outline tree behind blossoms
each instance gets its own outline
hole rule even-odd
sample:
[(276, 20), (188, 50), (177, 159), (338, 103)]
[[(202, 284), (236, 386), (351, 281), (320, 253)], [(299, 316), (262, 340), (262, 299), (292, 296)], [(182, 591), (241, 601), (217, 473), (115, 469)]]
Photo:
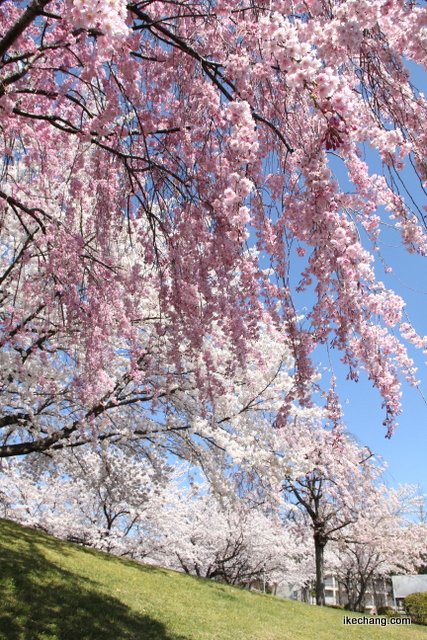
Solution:
[(187, 471), (183, 465), (171, 467), (157, 460), (154, 466), (150, 460), (132, 459), (113, 447), (95, 450), (91, 446), (66, 449), (49, 456), (30, 456), (5, 460), (0, 469), (0, 515), (64, 539), (103, 550), (112, 554), (150, 562), (172, 569), (245, 587), (262, 582), (272, 585), (285, 580), (303, 585), (311, 576), (308, 546), (300, 543), (276, 516), (268, 516), (245, 499), (224, 498), (220, 501), (208, 491), (208, 487), (193, 484), (185, 489), (181, 487)]
[[(362, 367), (378, 389), (386, 411), (385, 423), (391, 435), (400, 406), (399, 371), (414, 383), (414, 370), (401, 338), (424, 348), (427, 342), (402, 320), (402, 300), (377, 280), (372, 264), (382, 222), (396, 226), (408, 251), (426, 255), (424, 216), (414, 204), (412, 210), (394, 188), (395, 182), (373, 174), (360, 156), (365, 143), (376, 148), (392, 177), (408, 163), (424, 185), (427, 178), (426, 147), (426, 100), (412, 86), (404, 61), (425, 64), (427, 9), (414, 4), (388, 0), (340, 3), (233, 0), (174, 2), (103, 2), (38, 0), (0, 3), (0, 52), (2, 69), (0, 116), (2, 156), (1, 313), (2, 456), (17, 455), (116, 434), (127, 410), (128, 429), (156, 438), (149, 419), (160, 414), (167, 417), (160, 430), (165, 448), (171, 433), (188, 433), (189, 425), (175, 422), (187, 394), (197, 396), (203, 419), (211, 415), (212, 400), (236, 389), (235, 372), (266, 366), (257, 344), (262, 333), (293, 357), (294, 377), (276, 421), (285, 424), (294, 402), (307, 405), (314, 373), (309, 353), (324, 342), (339, 347), (352, 378)], [(301, 289), (314, 285), (315, 299), (303, 330), (296, 311), (289, 276), (290, 260), (301, 263)], [(350, 186), (345, 192), (331, 175), (330, 156), (339, 157)]]
[(350, 610), (357, 611), (363, 610), (366, 591), (371, 581), (389, 576), (392, 574), (415, 573), (420, 565), (425, 547), (425, 525), (413, 522), (413, 516), (417, 509), (422, 498), (415, 495), (416, 487), (404, 486), (396, 490), (380, 486), (376, 501), (371, 500), (369, 508), (361, 514), (358, 520), (342, 531), (342, 536), (332, 546), (328, 569), (333, 571), (342, 587)]
[[(325, 550), (331, 541), (346, 540), (352, 530), (353, 541), (357, 543), (361, 541), (361, 531), (373, 529), (367, 523), (381, 520), (390, 515), (388, 519), (397, 531), (400, 527), (401, 521), (395, 517), (395, 510), (388, 515), (386, 488), (378, 484), (379, 477), (383, 470), (368, 449), (359, 447), (355, 442), (351, 440), (344, 430), (337, 427), (331, 431), (314, 424), (303, 426), (296, 422), (283, 431), (284, 444), (296, 448), (306, 461), (306, 468), (301, 472), (285, 476), (282, 487), (285, 499), (295, 506), (300, 516), (295, 518), (302, 531), (309, 531), (314, 543), (314, 554), (316, 578), (316, 605), (325, 606)], [(349, 553), (348, 544), (344, 544), (345, 552)], [(380, 547), (376, 544), (375, 551)]]

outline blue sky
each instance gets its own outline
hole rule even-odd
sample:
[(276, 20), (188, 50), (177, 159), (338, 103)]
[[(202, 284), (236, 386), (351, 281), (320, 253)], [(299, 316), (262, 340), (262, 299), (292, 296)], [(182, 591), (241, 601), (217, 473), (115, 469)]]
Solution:
[[(423, 492), (427, 493), (427, 403), (427, 354), (408, 345), (408, 350), (418, 369), (419, 388), (413, 388), (403, 381), (402, 414), (399, 418), (399, 425), (391, 439), (385, 438), (386, 430), (382, 423), (386, 414), (381, 407), (381, 397), (362, 370), (358, 383), (346, 380), (348, 371), (339, 361), (340, 354), (332, 352), (333, 365), (337, 381), (337, 390), (343, 403), (344, 419), (347, 428), (361, 444), (368, 446), (388, 463), (388, 470), (384, 477), (388, 485), (396, 487), (400, 484), (419, 484)], [(410, 255), (401, 245), (399, 233), (383, 224), (379, 241), (379, 250), (375, 264), (377, 278), (403, 298), (406, 303), (405, 311), (417, 332), (422, 335), (427, 335), (427, 259), (415, 254)], [(399, 174), (404, 181), (410, 194), (420, 207), (427, 204), (427, 199), (412, 171), (406, 169)], [(381, 174), (384, 169), (376, 153), (368, 149), (365, 158), (372, 172)], [(346, 176), (335, 159), (331, 163), (341, 184), (345, 188)], [(314, 358), (321, 368), (328, 365), (327, 359), (315, 354)], [(426, 75), (418, 72), (415, 76), (415, 84), (425, 83)], [(392, 268), (392, 274), (385, 274), (385, 265)], [(382, 211), (382, 219), (387, 220), (387, 212)], [(408, 194), (405, 198), (410, 205)], [(328, 374), (325, 370), (325, 383)]]
[[(391, 438), (386, 438), (386, 428), (382, 424), (386, 413), (381, 407), (382, 400), (378, 391), (367, 378), (366, 372), (361, 371), (358, 383), (346, 379), (348, 368), (338, 361), (342, 353), (335, 351), (330, 352), (334, 371), (337, 381), (337, 389), (344, 413), (344, 421), (348, 430), (360, 444), (369, 446), (371, 450), (382, 457), (389, 467), (383, 478), (389, 486), (396, 487), (400, 484), (419, 484), (423, 492), (427, 494), (427, 406), (423, 396), (427, 397), (427, 355), (410, 346), (409, 351), (418, 369), (419, 388), (412, 387), (404, 381), (402, 385), (402, 412), (398, 420), (399, 424)], [(401, 296), (406, 299), (410, 317), (416, 329), (422, 334), (427, 334), (426, 295), (412, 293)], [(329, 376), (329, 363), (324, 353), (320, 351), (313, 354), (313, 358), (324, 377), (322, 387), (327, 387)], [(423, 270), (414, 268), (408, 275), (420, 285), (423, 281), (427, 292), (427, 263)], [(399, 260), (394, 271), (408, 272), (405, 260)], [(396, 293), (403, 294), (399, 287), (395, 286)], [(408, 256), (409, 260), (415, 256)]]
[[(399, 425), (391, 439), (384, 438), (385, 430), (382, 424), (384, 416), (379, 395), (365, 376), (361, 376), (359, 382), (355, 384), (345, 379), (345, 374), (339, 376), (338, 387), (341, 398), (347, 401), (343, 406), (347, 428), (354, 434), (361, 444), (367, 445), (388, 463), (388, 470), (384, 477), (390, 486), (402, 484), (419, 484), (423, 492), (427, 493), (427, 405), (424, 398), (427, 398), (427, 354), (412, 347), (408, 349), (418, 369), (419, 388), (413, 388), (404, 382), (403, 387), (402, 407), (403, 412), (399, 419)], [(382, 227), (379, 245), (379, 255), (393, 270), (392, 274), (386, 275), (379, 258), (376, 263), (378, 278), (402, 297), (406, 303), (405, 311), (417, 332), (422, 335), (427, 335), (427, 259), (417, 255), (411, 255), (400, 245), (399, 234), (388, 227)], [(419, 180), (406, 168), (400, 175), (408, 190), (405, 198), (409, 205), (411, 196), (420, 207), (427, 205), (427, 197), (420, 187)], [(427, 74), (416, 65), (409, 62), (412, 81), (417, 88), (425, 91)], [(384, 169), (375, 154), (368, 150), (366, 160), (376, 173), (381, 173)]]
[[(382, 479), (390, 486), (409, 484), (420, 485), (421, 490), (427, 494), (427, 405), (424, 399), (427, 395), (427, 355), (406, 343), (409, 354), (418, 370), (419, 388), (413, 388), (404, 380), (402, 386), (402, 413), (399, 417), (399, 424), (391, 439), (386, 438), (386, 428), (382, 424), (385, 417), (385, 410), (381, 408), (382, 400), (378, 391), (367, 378), (366, 372), (360, 370), (359, 382), (347, 381), (348, 368), (340, 363), (341, 352), (331, 349), (329, 353), (337, 381), (337, 390), (342, 403), (345, 424), (348, 430), (360, 444), (369, 446), (371, 450), (383, 458), (389, 467)], [(420, 335), (427, 335), (427, 259), (417, 254), (409, 254), (402, 245), (399, 232), (387, 224), (389, 214), (385, 211), (380, 211), (382, 218), (385, 222), (381, 229), (375, 263), (375, 271), (379, 280), (403, 298), (406, 303), (405, 310), (409, 320)], [(419, 181), (406, 169), (399, 174), (405, 182), (410, 193), (420, 207), (427, 204), (427, 198), (420, 188)], [(328, 389), (330, 374), (330, 364), (326, 350), (322, 348), (314, 352), (313, 360), (324, 377), (320, 384), (323, 389)], [(343, 162), (330, 153), (330, 165), (343, 190), (353, 190), (354, 186), (349, 184)], [(293, 288), (297, 285), (309, 254), (304, 258), (297, 257), (295, 247), (292, 251), (290, 281)], [(314, 291), (295, 294), (294, 300), (297, 311), (302, 314), (308, 313), (315, 300)], [(382, 174), (384, 169), (376, 152), (366, 149), (366, 158), (372, 173)], [(265, 268), (269, 266), (269, 259), (261, 257), (261, 265)], [(385, 273), (385, 267), (392, 267), (392, 274)], [(363, 243), (369, 251), (371, 244), (367, 241)]]
[[(391, 439), (386, 438), (386, 428), (382, 425), (386, 412), (381, 408), (382, 400), (378, 391), (367, 378), (366, 373), (361, 371), (358, 383), (345, 379), (349, 370), (340, 363), (342, 353), (332, 350), (330, 354), (344, 413), (344, 421), (349, 432), (363, 445), (369, 446), (371, 450), (382, 457), (389, 467), (383, 478), (389, 486), (408, 484), (420, 485), (421, 490), (427, 494), (427, 402), (427, 355), (407, 344), (409, 353), (418, 369), (419, 388), (414, 388), (404, 381), (402, 387), (402, 411), (397, 429)], [(427, 258), (407, 252), (402, 245), (399, 232), (387, 224), (388, 213), (381, 210), (380, 214), (385, 223), (381, 230), (375, 264), (377, 279), (401, 296), (406, 302), (405, 311), (409, 320), (420, 335), (427, 335)], [(427, 197), (421, 188), (418, 178), (414, 174), (408, 161), (407, 167), (395, 175), (397, 185), (408, 204), (412, 208), (411, 197), (421, 207), (427, 204)], [(354, 186), (349, 184), (344, 164), (335, 153), (328, 153), (330, 165), (343, 190), (353, 190)], [(330, 374), (327, 352), (323, 349), (313, 353), (313, 358), (323, 376), (322, 389), (327, 388)], [(376, 152), (368, 147), (362, 150), (371, 172), (387, 176), (387, 171)], [(298, 258), (293, 249), (292, 254), (290, 279), (293, 287), (298, 283), (307, 258)], [(409, 63), (412, 83), (427, 95), (426, 73), (413, 63)], [(309, 311), (314, 301), (313, 291), (296, 295), (294, 300), (297, 310), (303, 314)], [(385, 273), (385, 267), (392, 267), (392, 274)], [(369, 242), (364, 242), (366, 249), (372, 248)]]
[[(402, 414), (399, 418), (399, 425), (391, 439), (385, 438), (385, 429), (382, 425), (384, 414), (378, 392), (367, 379), (366, 375), (361, 375), (358, 383), (347, 381), (345, 367), (338, 367), (337, 384), (345, 413), (345, 422), (349, 431), (363, 444), (382, 456), (388, 464), (387, 481), (392, 487), (401, 484), (419, 484), (423, 491), (427, 493), (427, 406), (423, 396), (427, 397), (427, 354), (410, 346), (409, 351), (418, 369), (419, 389), (411, 387), (405, 382), (403, 383)], [(427, 260), (419, 256), (407, 254), (402, 248), (394, 245), (386, 246), (380, 245), (380, 251), (386, 255), (390, 264), (393, 268), (393, 276), (379, 275), (387, 286), (394, 289), (407, 303), (405, 309), (416, 330), (423, 335), (427, 335)]]

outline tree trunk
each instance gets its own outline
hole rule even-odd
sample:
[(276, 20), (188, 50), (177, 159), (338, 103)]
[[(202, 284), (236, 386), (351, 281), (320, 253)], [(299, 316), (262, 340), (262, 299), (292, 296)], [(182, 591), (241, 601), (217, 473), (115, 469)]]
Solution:
[(325, 606), (325, 589), (324, 566), (324, 548), (326, 544), (326, 541), (320, 532), (315, 532), (314, 536), (315, 546), (316, 575), (316, 606)]
[(367, 589), (368, 583), (369, 577), (364, 579), (363, 577), (360, 577), (358, 592), (357, 598), (355, 606), (355, 611), (361, 612), (362, 610), (362, 603)]

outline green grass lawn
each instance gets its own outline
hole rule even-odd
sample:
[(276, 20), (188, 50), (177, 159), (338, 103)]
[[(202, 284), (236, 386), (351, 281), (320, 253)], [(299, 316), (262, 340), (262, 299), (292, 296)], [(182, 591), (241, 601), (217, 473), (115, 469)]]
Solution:
[(337, 610), (325, 609), (234, 588), (120, 558), (65, 542), (4, 520), (0, 520), (0, 640), (267, 640), (340, 640), (344, 638), (366, 640), (383, 638), (389, 640), (427, 640), (427, 628), (413, 625), (409, 627), (350, 627), (342, 625), (343, 613)]

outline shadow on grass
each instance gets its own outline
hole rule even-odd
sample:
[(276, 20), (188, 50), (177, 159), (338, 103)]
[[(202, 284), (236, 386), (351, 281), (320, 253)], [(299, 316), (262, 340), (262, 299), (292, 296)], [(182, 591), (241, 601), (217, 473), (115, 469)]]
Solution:
[(115, 598), (99, 591), (99, 586), (89, 580), (62, 569), (51, 562), (42, 554), (39, 545), (41, 541), (44, 548), (51, 548), (60, 553), (70, 553), (70, 545), (49, 536), (43, 536), (29, 529), (22, 529), (11, 523), (1, 520), (0, 569), (0, 640), (111, 640), (188, 640), (183, 636), (168, 633), (164, 624), (146, 615), (137, 613)]

